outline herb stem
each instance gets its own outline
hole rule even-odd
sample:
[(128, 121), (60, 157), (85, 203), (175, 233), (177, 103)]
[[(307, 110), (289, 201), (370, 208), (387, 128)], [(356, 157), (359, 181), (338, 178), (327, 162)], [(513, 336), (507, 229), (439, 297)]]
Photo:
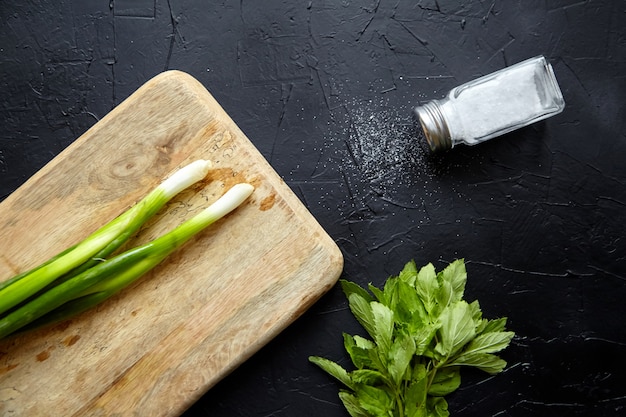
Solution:
[(402, 394), (402, 391), (399, 386), (394, 386), (393, 388), (395, 400), (395, 409), (398, 410), (398, 416), (396, 417), (404, 417), (404, 402)]

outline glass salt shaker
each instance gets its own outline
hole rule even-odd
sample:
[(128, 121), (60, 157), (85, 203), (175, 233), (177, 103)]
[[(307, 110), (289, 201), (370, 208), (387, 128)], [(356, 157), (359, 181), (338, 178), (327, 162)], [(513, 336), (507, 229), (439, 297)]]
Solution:
[(416, 115), (419, 120), (430, 148), (434, 151), (449, 149), (460, 143), (471, 145), (477, 144), (560, 113), (564, 109), (565, 103), (552, 68), (544, 56), (538, 56), (479, 78), (452, 89), (444, 99), (431, 101), (414, 109)]

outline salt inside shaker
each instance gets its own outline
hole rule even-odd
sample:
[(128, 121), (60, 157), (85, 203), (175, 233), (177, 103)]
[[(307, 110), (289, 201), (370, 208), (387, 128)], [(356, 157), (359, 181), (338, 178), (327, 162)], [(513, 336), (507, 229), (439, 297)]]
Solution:
[(538, 56), (479, 78), (452, 89), (444, 99), (431, 101), (414, 109), (422, 127), (428, 144), (433, 151), (449, 149), (460, 143), (471, 145), (477, 144), (560, 113), (564, 109), (565, 103), (552, 68), (544, 56)]

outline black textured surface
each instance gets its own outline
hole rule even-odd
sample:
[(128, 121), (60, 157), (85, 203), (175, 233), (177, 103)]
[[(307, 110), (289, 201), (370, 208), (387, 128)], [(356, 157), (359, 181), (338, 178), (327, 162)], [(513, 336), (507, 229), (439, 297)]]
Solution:
[[(412, 257), (420, 264), (432, 262), (439, 268), (455, 258), (466, 258), (469, 275), (467, 299), (479, 299), (487, 317), (508, 316), (517, 337), (503, 356), (510, 362), (507, 371), (493, 378), (466, 371), (462, 388), (449, 397), (452, 416), (621, 416), (626, 412), (626, 214), (626, 24), (626, 4), (620, 1), (474, 1), (462, 6), (448, 0), (339, 1), (206, 1), (188, 0), (36, 1), (3, 0), (0, 4), (0, 196), (5, 197), (148, 79), (168, 68), (189, 72), (206, 86), (340, 246), (345, 256), (344, 279), (379, 285)], [(192, 406), (184, 416), (347, 416), (337, 398), (338, 385), (306, 360), (313, 353), (345, 362), (341, 332), (360, 332), (337, 287), (294, 324)], [(416, 142), (410, 109), (421, 102), (441, 96), (460, 83), (541, 53), (552, 62), (567, 103), (564, 114), (474, 148), (463, 147), (433, 158)]]

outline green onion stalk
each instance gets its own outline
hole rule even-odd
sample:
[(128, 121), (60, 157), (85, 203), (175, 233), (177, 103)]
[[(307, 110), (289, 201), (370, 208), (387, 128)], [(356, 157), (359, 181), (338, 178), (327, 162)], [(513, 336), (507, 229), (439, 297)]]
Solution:
[(214, 223), (239, 206), (250, 196), (254, 189), (250, 184), (241, 183), (234, 186), (225, 193), (221, 198), (198, 214), (167, 233), (150, 242), (105, 260), (55, 286), (37, 297), (15, 309), (0, 319), (0, 339), (5, 337), (26, 326), (32, 327), (61, 320), (86, 310), (102, 302), (133, 282), (157, 265), (170, 254), (202, 230)]
[(60, 279), (67, 279), (68, 274), (72, 276), (88, 269), (111, 254), (133, 235), (147, 220), (155, 214), (178, 193), (204, 178), (211, 167), (211, 162), (206, 160), (197, 160), (177, 171), (154, 189), (140, 201), (125, 212), (96, 231), (81, 242), (67, 249), (36, 267), (0, 283), (0, 315), (19, 305)]

